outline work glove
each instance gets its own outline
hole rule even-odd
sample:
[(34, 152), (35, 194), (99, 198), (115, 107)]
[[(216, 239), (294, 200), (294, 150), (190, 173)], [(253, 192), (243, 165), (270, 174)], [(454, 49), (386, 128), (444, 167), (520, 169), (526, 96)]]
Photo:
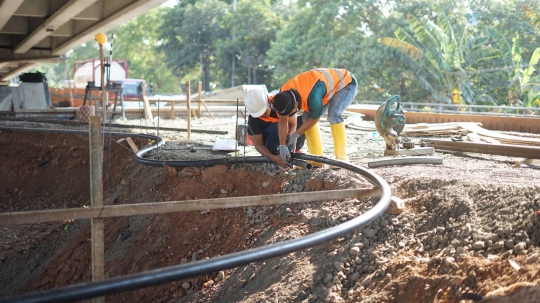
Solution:
[(286, 145), (279, 145), (279, 150), (280, 156), (284, 163), (285, 162), (289, 162), (291, 157), (288, 149)]
[(289, 146), (290, 146), (290, 150), (295, 151), (296, 149), (297, 140), (299, 136), (296, 132), (295, 132), (291, 134), (287, 141), (286, 145)]

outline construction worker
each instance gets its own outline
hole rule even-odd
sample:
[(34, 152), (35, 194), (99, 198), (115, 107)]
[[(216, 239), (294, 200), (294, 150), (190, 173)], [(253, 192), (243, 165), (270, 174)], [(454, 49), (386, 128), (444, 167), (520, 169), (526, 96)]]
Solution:
[[(279, 151), (281, 159), (286, 162), (290, 157), (290, 148), (295, 148), (296, 139), (305, 133), (307, 142), (309, 154), (323, 156), (323, 149), (318, 124), (320, 117), (327, 113), (334, 143), (334, 152), (337, 160), (349, 161), (346, 152), (346, 140), (345, 129), (342, 114), (351, 103), (357, 92), (358, 85), (356, 79), (352, 73), (345, 69), (321, 68), (304, 72), (287, 81), (281, 88), (279, 93), (274, 96), (273, 102), (270, 106), (279, 116)], [(285, 118), (298, 110), (302, 112), (303, 124), (297, 128), (295, 132), (290, 133), (289, 120)]]
[[(278, 125), (279, 118), (275, 111), (268, 108), (268, 103), (273, 97), (266, 95), (261, 89), (251, 89), (245, 93), (245, 98), (244, 103), (250, 114), (248, 118), (248, 134), (253, 142), (256, 149), (262, 155), (285, 169), (290, 167), (289, 161), (283, 161), (279, 154), (278, 148), (279, 144)], [(289, 114), (285, 119), (289, 128), (288, 133), (293, 133), (296, 129), (297, 125), (302, 125), (302, 118), (294, 113)], [(299, 137), (293, 151), (292, 144), (290, 152), (300, 152), (305, 140), (305, 134)]]

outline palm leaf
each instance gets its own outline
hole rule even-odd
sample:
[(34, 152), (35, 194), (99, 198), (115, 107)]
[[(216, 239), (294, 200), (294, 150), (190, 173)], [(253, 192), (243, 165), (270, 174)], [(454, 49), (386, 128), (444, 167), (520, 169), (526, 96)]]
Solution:
[(512, 66), (512, 63), (513, 64), (511, 55), (512, 53), (510, 45), (505, 37), (499, 32), (493, 28), (488, 28), (487, 31), (491, 38), (492, 37), (495, 42), (500, 50), (501, 50), (503, 54), (507, 55), (503, 58), (506, 66)]
[(492, 48), (483, 48), (481, 49), (477, 49), (468, 53), (465, 57), (464, 59), (467, 64), (468, 65), (485, 60), (487, 60), (495, 58), (502, 56), (502, 52), (500, 50)]
[(438, 19), (440, 26), (435, 28), (432, 30), (436, 33), (438, 33), (438, 27), (443, 34), (444, 35), (436, 34), (445, 42), (441, 44), (441, 48), (443, 51), (443, 56), (445, 59), (445, 64), (448, 68), (452, 68), (460, 65), (462, 60), (458, 45), (455, 38), (454, 32), (449, 20), (446, 15), (442, 12), (438, 12)]
[(531, 8), (525, 4), (522, 4), (522, 10), (524, 13), (526, 17), (526, 18), (530, 20), (531, 24), (535, 29), (539, 29), (540, 27), (540, 15), (538, 14)]
[(398, 28), (394, 33), (394, 34), (398, 39), (406, 42), (418, 48), (420, 48), (418, 44), (417, 45), (417, 41), (401, 28)]
[(467, 53), (484, 45), (491, 40), (490, 39), (489, 37), (488, 37), (483, 36), (479, 37), (475, 37), (471, 39), (469, 39), (463, 48), (464, 53)]
[(425, 89), (432, 94), (435, 94), (436, 92), (436, 90), (426, 78), (419, 76), (417, 76), (417, 80), (420, 86)]
[(470, 82), (468, 81), (460, 81), (460, 86), (461, 92), (467, 104), (473, 104), (475, 99), (475, 93)]
[(415, 46), (407, 42), (403, 41), (399, 39), (388, 37), (377, 38), (378, 42), (385, 45), (397, 50), (407, 55), (415, 60), (422, 60), (425, 58), (425, 54), (421, 50)]
[(525, 107), (532, 107), (536, 104), (537, 104), (536, 100), (539, 100), (540, 96), (540, 83), (531, 83), (525, 86), (528, 86), (527, 92), (528, 91), (525, 102)]
[(514, 65), (514, 76), (520, 76), (521, 66), (521, 56), (520, 51), (521, 53), (520, 46), (519, 35), (517, 34), (513, 39), (512, 54), (511, 52), (512, 57), (512, 61)]
[[(433, 78), (435, 81), (440, 82), (442, 77), (439, 70), (425, 55), (421, 50), (413, 45), (395, 38), (384, 37), (376, 39), (378, 42), (387, 46), (396, 51), (395, 56), (410, 67), (412, 71), (416, 73), (420, 76), (427, 78)], [(430, 74), (430, 76), (425, 76), (426, 72)], [(399, 53), (406, 55), (407, 56), (400, 56)]]
[(522, 81), (524, 84), (528, 83), (530, 78), (536, 69), (534, 67), (538, 62), (540, 59), (540, 48), (536, 48), (531, 58), (528, 66), (524, 73)]
[(447, 70), (444, 65), (443, 59), (441, 55), (441, 51), (438, 43), (431, 33), (427, 30), (423, 23), (419, 21), (415, 16), (409, 15), (407, 19), (410, 25), (411, 29), (415, 34), (416, 37), (425, 51), (426, 56), (436, 64), (440, 69)]
[(436, 100), (442, 103), (448, 104), (452, 104), (453, 103), (452, 99), (445, 95), (437, 94), (432, 94), (431, 96)]
[(479, 96), (478, 99), (482, 104), (487, 105), (491, 105), (496, 106), (498, 105), (496, 101), (491, 95), (487, 94), (483, 94)]

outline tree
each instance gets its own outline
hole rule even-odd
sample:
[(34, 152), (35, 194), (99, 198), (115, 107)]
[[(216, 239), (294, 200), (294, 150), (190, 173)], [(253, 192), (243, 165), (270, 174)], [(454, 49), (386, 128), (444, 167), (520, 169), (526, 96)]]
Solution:
[(109, 40), (113, 45), (113, 58), (129, 59), (129, 74), (131, 78), (144, 78), (149, 85), (153, 83), (153, 90), (157, 92), (174, 92), (178, 91), (178, 80), (173, 77), (172, 69), (165, 63), (165, 54), (158, 49), (162, 42), (159, 38), (159, 30), (163, 21), (163, 17), (170, 8), (164, 7), (158, 7), (133, 19), (108, 33), (109, 38), (114, 35), (114, 39)]
[(184, 5), (177, 5), (167, 12), (163, 17), (164, 22), (160, 29), (163, 42), (160, 48), (165, 54), (165, 60), (173, 70), (178, 77), (182, 78), (198, 67), (202, 70), (202, 78), (203, 88), (206, 92), (211, 90), (211, 71), (215, 62), (216, 50), (216, 41), (225, 36), (229, 36), (231, 34), (221, 27), (221, 21), (223, 17), (229, 9), (229, 5), (221, 1), (215, 0), (202, 0), (197, 1), (193, 4)]
[(439, 26), (434, 23), (426, 17), (419, 19), (411, 15), (406, 17), (414, 36), (409, 35), (404, 29), (400, 28), (395, 32), (396, 38), (386, 37), (377, 40), (393, 50), (393, 54), (409, 67), (421, 86), (429, 92), (431, 101), (447, 103), (473, 103), (476, 97), (470, 80), (465, 69), (470, 68), (478, 61), (500, 56), (500, 50), (484, 46), (482, 37), (474, 37), (469, 30), (469, 26), (465, 27), (460, 37), (456, 37), (448, 18), (444, 13), (439, 12), (438, 17)]
[[(237, 83), (257, 84), (260, 83), (270, 83), (272, 74), (272, 66), (268, 65), (266, 54), (270, 47), (270, 43), (275, 40), (276, 34), (282, 22), (282, 18), (276, 14), (277, 6), (273, 5), (267, 0), (249, 1), (243, 0), (238, 2), (236, 11), (230, 11), (223, 17), (222, 26), (233, 35), (224, 38), (217, 42), (217, 47), (216, 66), (221, 70), (221, 76), (220, 83), (222, 87), (228, 87), (232, 82)], [(233, 77), (232, 64), (233, 57), (235, 69)], [(234, 81), (230, 80), (234, 77)]]

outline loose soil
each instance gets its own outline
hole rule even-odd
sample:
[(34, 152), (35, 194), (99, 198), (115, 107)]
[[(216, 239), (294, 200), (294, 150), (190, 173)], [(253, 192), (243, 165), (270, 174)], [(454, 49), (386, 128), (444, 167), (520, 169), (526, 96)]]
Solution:
[[(372, 169), (396, 189), (394, 195), (406, 201), (403, 211), (396, 214), (386, 214), (350, 235), (306, 250), (217, 273), (108, 296), (106, 302), (470, 302), (459, 298), (465, 293), (490, 297), (481, 302), (505, 302), (511, 296), (538, 298), (536, 285), (540, 282), (540, 221), (536, 213), (540, 207), (540, 169), (536, 167), (514, 167), (515, 158), (466, 153), (437, 153), (443, 160), (443, 165), (417, 165), (384, 167)], [(105, 220), (105, 272), (107, 279), (214, 257), (299, 237), (339, 224), (362, 214), (376, 203), (377, 199), (348, 199), (297, 204), (122, 217)], [(172, 201), (370, 187), (365, 179), (343, 169), (283, 170), (272, 164), (241, 164), (225, 166), (179, 168), (146, 166), (135, 161), (127, 143), (118, 137), (104, 144), (104, 204), (109, 205)], [(88, 136), (84, 135), (11, 131), (0, 132), (2, 171), (0, 177), (0, 213), (85, 207), (90, 205)], [(0, 298), (61, 287), (91, 281), (90, 220), (4, 226), (0, 226)], [(161, 132), (169, 141), (162, 150), (149, 155), (158, 159), (187, 158), (199, 155), (217, 135), (193, 134), (188, 141), (185, 133)], [(364, 167), (370, 161), (383, 158), (384, 141), (351, 131), (348, 135), (349, 146), (358, 147), (350, 156), (352, 163)], [(323, 132), (327, 156), (332, 154), (330, 134)], [(234, 126), (208, 125), (208, 129), (229, 129), (234, 136)], [(175, 120), (164, 126), (185, 127), (184, 121)], [(189, 146), (196, 144), (199, 151), (189, 154)], [(135, 142), (139, 147), (148, 143), (134, 137)], [(167, 150), (167, 146), (185, 146), (181, 148)], [(129, 125), (140, 121), (124, 121)]]

